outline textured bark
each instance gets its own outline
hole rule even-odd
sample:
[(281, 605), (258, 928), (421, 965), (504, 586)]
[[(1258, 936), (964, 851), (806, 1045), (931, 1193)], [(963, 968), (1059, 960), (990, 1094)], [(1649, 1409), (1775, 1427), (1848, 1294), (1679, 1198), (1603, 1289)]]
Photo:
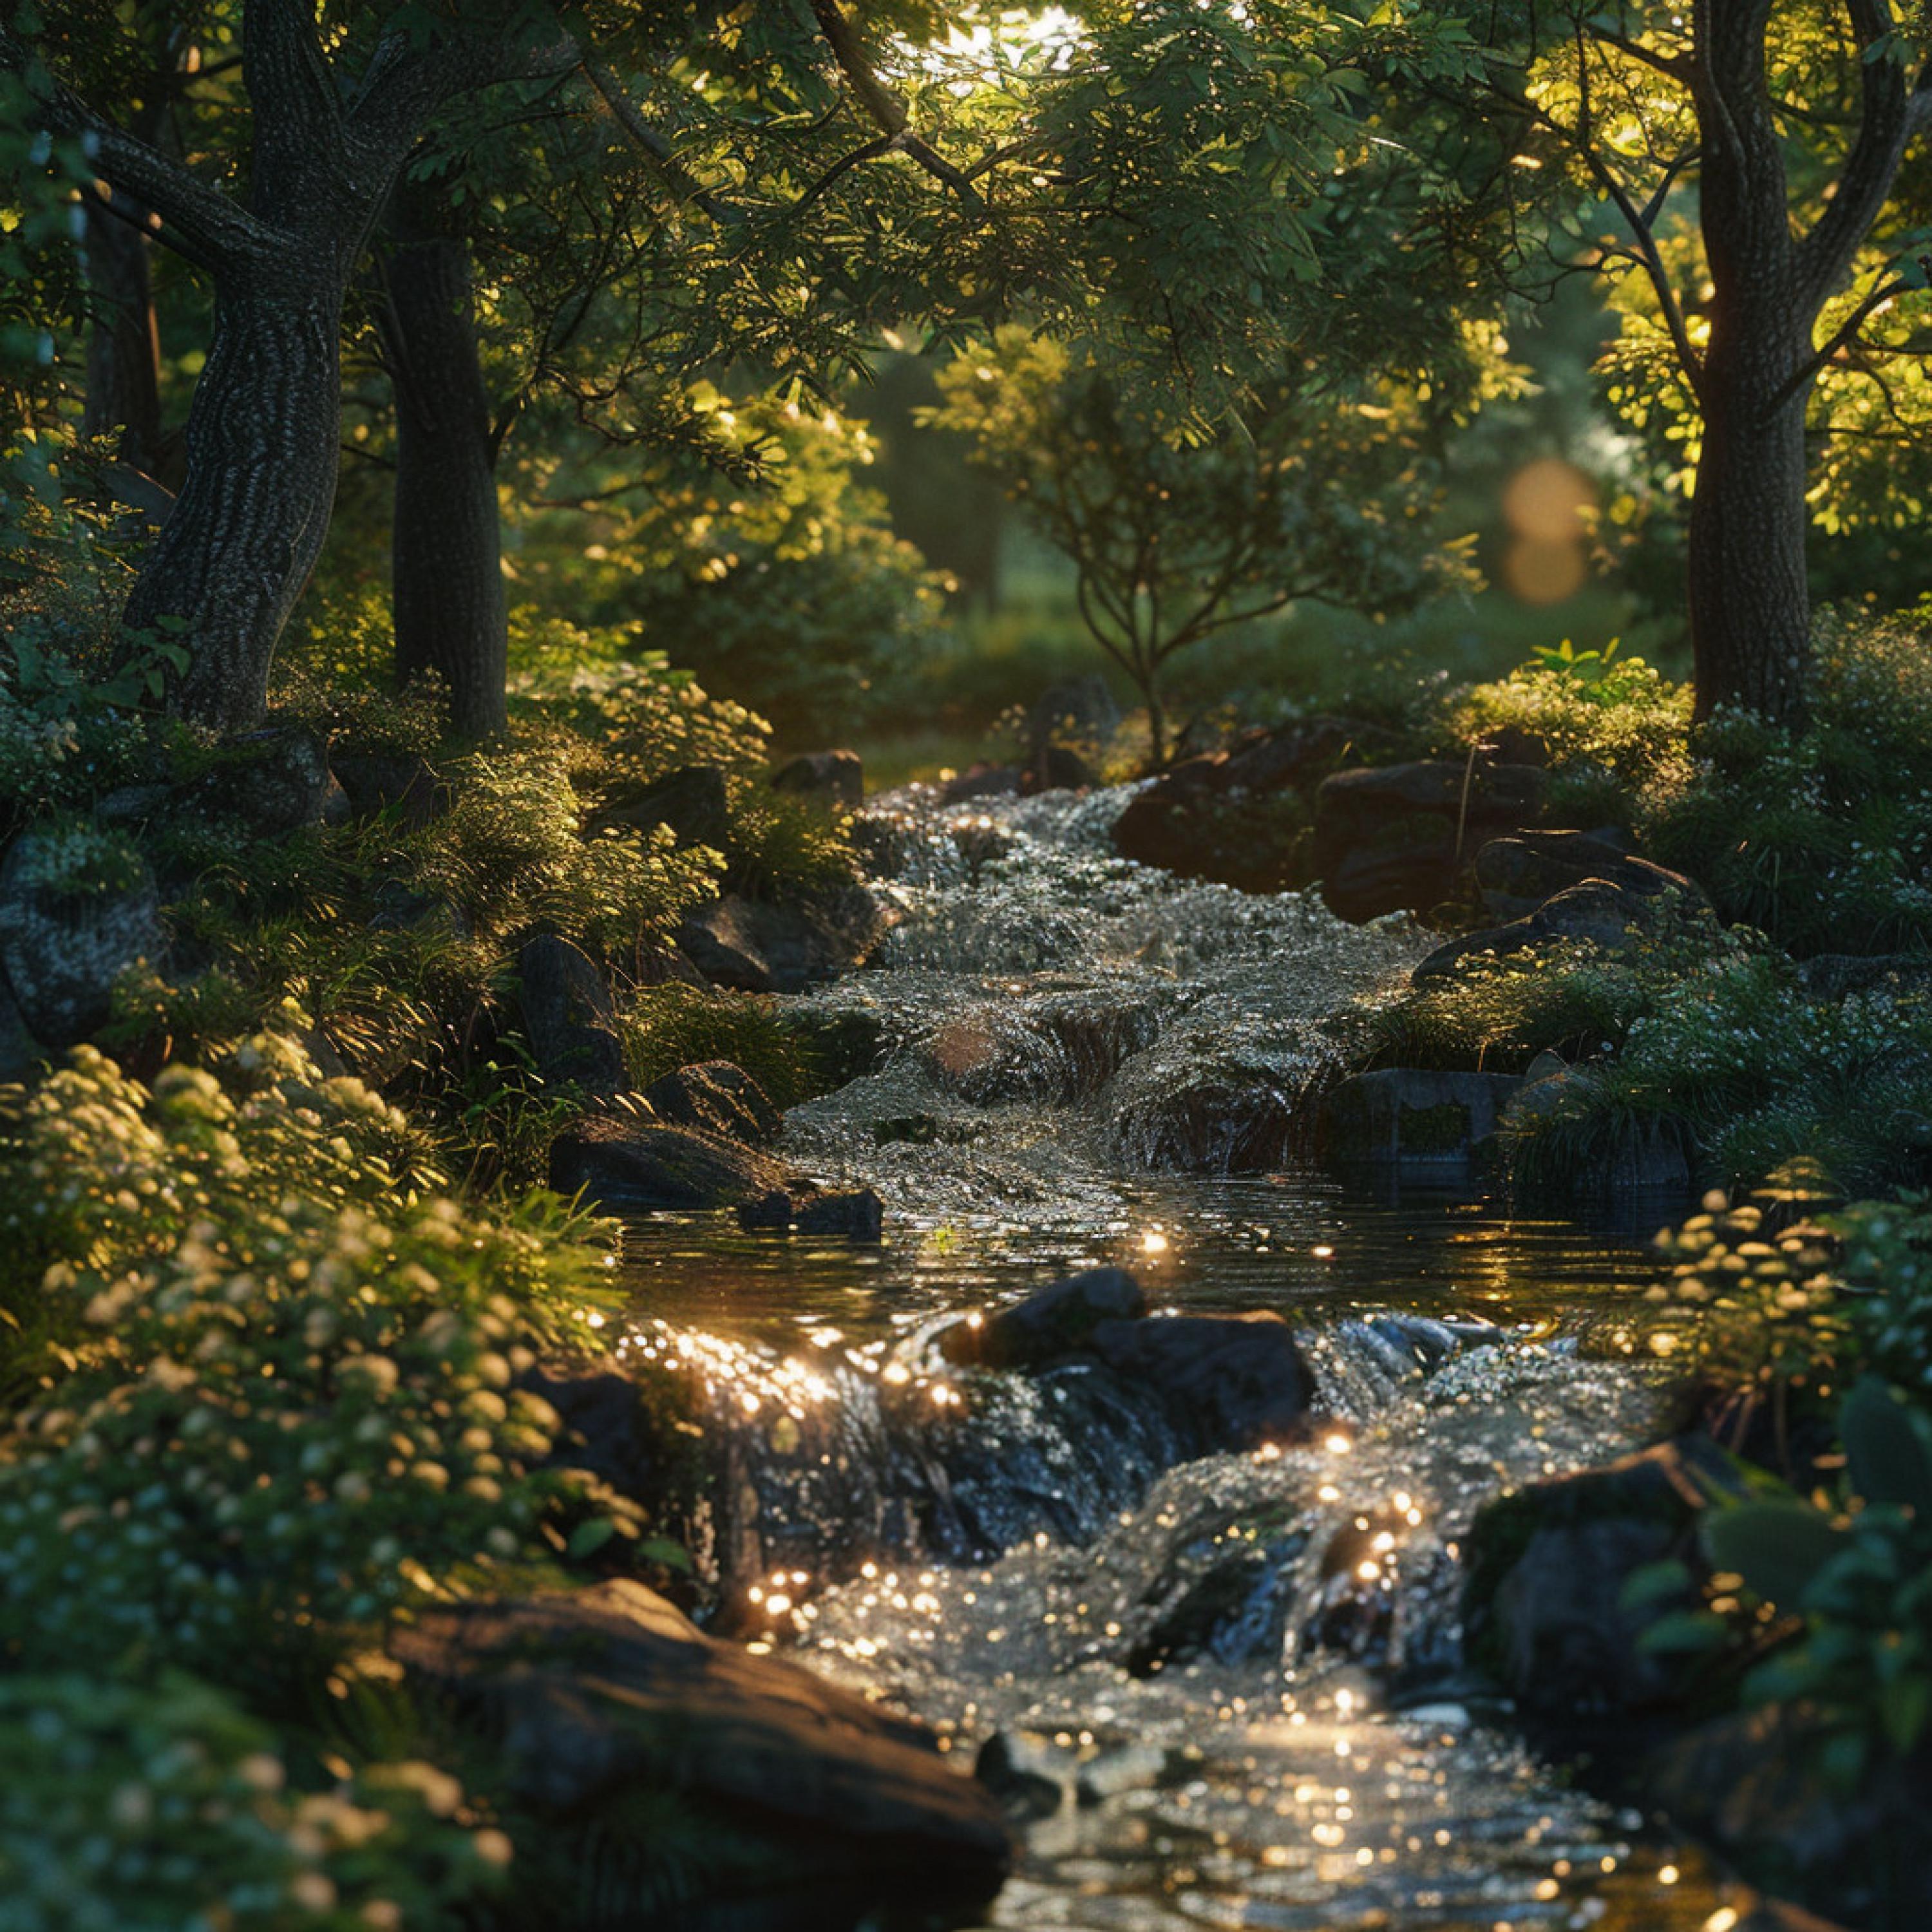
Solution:
[(244, 0), (242, 71), (251, 106), (248, 202), (244, 207), (45, 77), (10, 18), (0, 15), (0, 70), (33, 77), (38, 122), (55, 134), (88, 137), (94, 165), (116, 191), (158, 212), (167, 238), (211, 276), (217, 298), (214, 340), (189, 413), (184, 487), (125, 613), (130, 641), (147, 631), (177, 633), (190, 650), (190, 668), (170, 699), (188, 717), (227, 730), (246, 728), (262, 715), (274, 646), (320, 548), (333, 502), (338, 452), (340, 322), (344, 294), (374, 221), (420, 129), (443, 103), (496, 81), (567, 71), (579, 58), (569, 40), (454, 34), (446, 41), (396, 34), (375, 49), (353, 87), (345, 86), (322, 51), (312, 0)]
[(427, 233), (396, 216), (390, 224), (398, 242), (386, 263), (380, 317), (397, 404), (398, 442), (392, 548), (397, 677), (404, 684), (434, 673), (447, 688), (451, 731), (460, 738), (487, 737), (506, 728), (507, 617), (490, 409), (478, 356), (468, 248), (459, 238)]
[(1732, 704), (1794, 724), (1804, 716), (1811, 658), (1806, 543), (1804, 421), (1812, 316), (1800, 291), (1781, 140), (1771, 111), (1763, 62), (1770, 0), (1702, 0), (1695, 92), (1705, 141), (1700, 188), (1702, 221), (1712, 286), (1708, 339), (1699, 383), (1704, 433), (1688, 530), (1688, 592), (1698, 716)]
[(273, 648), (320, 552), (334, 502), (339, 439), (340, 286), (332, 280), (263, 290), (218, 290), (213, 342), (189, 413), (185, 483), (125, 610), (127, 631), (179, 635), (192, 654), (175, 700), (184, 716), (226, 730), (247, 729), (263, 713)]

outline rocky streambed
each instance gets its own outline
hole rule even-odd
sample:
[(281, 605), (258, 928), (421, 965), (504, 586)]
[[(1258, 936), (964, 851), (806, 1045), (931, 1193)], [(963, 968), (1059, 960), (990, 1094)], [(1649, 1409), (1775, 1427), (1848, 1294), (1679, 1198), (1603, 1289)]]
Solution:
[[(952, 806), (917, 791), (874, 806), (865, 821), (891, 927), (866, 966), (793, 1003), (793, 1022), (856, 1046), (854, 1078), (790, 1113), (765, 1153), (787, 1200), (876, 1201), (882, 1219), (656, 1210), (630, 1222), (619, 1376), (548, 1384), (593, 1464), (618, 1486), (682, 1496), (716, 1630), (928, 1729), (1016, 1834), (1014, 1876), (977, 1904), (933, 1859), (932, 1880), (763, 1898), (749, 1924), (950, 1922), (1020, 1928), (1641, 1926), (1702, 1932), (1772, 1912), (1717, 1876), (1641, 1804), (1592, 1796), (1530, 1754), (1514, 1717), (1536, 1689), (1468, 1654), (1463, 1584), (1484, 1505), (1600, 1466), (1668, 1434), (1670, 1392), (1633, 1317), (1657, 1267), (1642, 1241), (1670, 1204), (1619, 1228), (1521, 1220), (1466, 1197), (1450, 1148), (1338, 1178), (1319, 1168), (1314, 1123), (1372, 998), (1429, 952), (1431, 938), (1402, 918), (1351, 926), (1308, 898), (1186, 881), (1119, 857), (1106, 835), (1125, 797), (1100, 791)], [(1552, 1706), (1590, 1703), (1597, 1666), (1628, 1650), (1610, 1581), (1580, 1570), (1552, 1621), (1547, 1587), (1509, 1628)]]

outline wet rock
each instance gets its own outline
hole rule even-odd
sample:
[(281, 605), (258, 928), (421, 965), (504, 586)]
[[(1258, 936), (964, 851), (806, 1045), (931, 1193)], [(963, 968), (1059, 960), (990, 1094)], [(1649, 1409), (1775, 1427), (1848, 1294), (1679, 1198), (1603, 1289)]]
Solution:
[(1311, 815), (1306, 803), (1315, 788), (1352, 749), (1359, 753), (1366, 740), (1388, 735), (1342, 718), (1319, 718), (1248, 735), (1231, 747), (1188, 759), (1136, 795), (1112, 827), (1113, 842), (1122, 855), (1184, 877), (1208, 879), (1256, 892), (1276, 891), (1301, 882), (1308, 876)]
[(58, 1052), (87, 1037), (111, 1017), (112, 986), (121, 973), (143, 960), (158, 959), (166, 942), (155, 880), (143, 858), (115, 837), (84, 830), (26, 833), (15, 841), (0, 865), (0, 970), (27, 1030), (50, 1052)]
[(857, 811), (864, 802), (863, 764), (859, 754), (844, 748), (800, 755), (790, 760), (774, 773), (770, 782), (772, 790), (796, 798), (830, 813)]
[(1548, 784), (1546, 773), (1534, 766), (1424, 761), (1335, 772), (1322, 782), (1316, 797), (1312, 856), (1328, 904), (1339, 916), (1359, 922), (1398, 910), (1425, 910), (1450, 896), (1464, 862), (1490, 838), (1535, 825)]
[(627, 830), (649, 834), (660, 826), (668, 826), (682, 846), (701, 845), (722, 850), (729, 834), (729, 808), (725, 774), (720, 766), (709, 764), (683, 767), (642, 788), (610, 800), (590, 819), (586, 828), (586, 837), (595, 837), (611, 830)]
[(754, 1147), (768, 1147), (776, 1139), (782, 1125), (782, 1115), (753, 1076), (730, 1061), (720, 1060), (694, 1064), (666, 1075), (644, 1089), (641, 1096), (657, 1119), (670, 1126), (688, 1128)]
[(1384, 1069), (1352, 1076), (1340, 1083), (1323, 1103), (1323, 1124), (1328, 1154), (1335, 1160), (1402, 1166), (1466, 1164), (1480, 1144), (1494, 1136), (1504, 1106), (1522, 1084), (1517, 1076), (1408, 1069)]
[(442, 797), (436, 774), (428, 761), (416, 754), (338, 754), (331, 758), (331, 770), (345, 795), (352, 818), (364, 819), (392, 812), (402, 826), (415, 830), (430, 824), (442, 809)]
[(1001, 1369), (1036, 1366), (1064, 1357), (1086, 1346), (1102, 1322), (1133, 1321), (1146, 1315), (1148, 1305), (1144, 1292), (1132, 1275), (1118, 1268), (1103, 1268), (1084, 1271), (1054, 1283), (992, 1316), (962, 1323), (946, 1331), (940, 1346), (947, 1358), (958, 1364)]
[(558, 1136), (550, 1149), (550, 1186), (567, 1197), (583, 1191), (593, 1202), (612, 1208), (702, 1210), (726, 1207), (768, 1192), (783, 1182), (783, 1169), (767, 1155), (736, 1143), (697, 1131), (609, 1115), (590, 1115)]
[(807, 1196), (796, 1204), (794, 1225), (795, 1232), (807, 1236), (839, 1236), (862, 1242), (878, 1242), (883, 1236), (883, 1204), (878, 1195), (869, 1187), (851, 1190), (823, 1192)]
[(1482, 956), (1505, 957), (1565, 941), (1586, 941), (1606, 952), (1626, 951), (1657, 926), (1660, 902), (1621, 884), (1594, 879), (1563, 888), (1527, 916), (1505, 925), (1455, 938), (1436, 949), (1414, 968), (1412, 978), (1418, 985), (1453, 977), (1468, 962)]
[(596, 966), (580, 949), (554, 934), (540, 934), (525, 942), (518, 955), (520, 1010), (539, 1073), (551, 1085), (574, 1084), (590, 1094), (609, 1097), (624, 1090), (628, 1084), (619, 1024), (611, 994)]
[(1594, 879), (1617, 885), (1640, 898), (1675, 892), (1686, 907), (1704, 904), (1702, 891), (1688, 877), (1633, 855), (1601, 836), (1573, 831), (1529, 832), (1486, 843), (1475, 856), (1474, 873), (1486, 907), (1500, 918), (1511, 920), (1526, 915), (1559, 892)]
[(1144, 1678), (1170, 1666), (1207, 1655), (1231, 1667), (1260, 1658), (1280, 1659), (1286, 1630), (1290, 1592), (1286, 1572), (1303, 1538), (1291, 1537), (1265, 1543), (1216, 1534), (1192, 1538), (1179, 1546), (1142, 1598), (1149, 1610), (1144, 1628), (1127, 1651), (1125, 1663), (1130, 1674)]
[(1736, 1466), (1706, 1439), (1692, 1437), (1664, 1444), (1605, 1466), (1526, 1488), (1489, 1504), (1478, 1514), (1468, 1536), (1463, 1608), (1468, 1659), (1503, 1686), (1523, 1709), (1550, 1721), (1569, 1721), (1672, 1707), (1690, 1695), (1696, 1672), (1708, 1666), (1652, 1653), (1640, 1647), (1642, 1631), (1666, 1609), (1691, 1607), (1695, 1588), (1688, 1586), (1682, 1602), (1627, 1607), (1621, 1599), (1624, 1585), (1639, 1569), (1673, 1558), (1700, 1569), (1695, 1539), (1698, 1521), (1712, 1496), (1744, 1492)]
[(793, 1232), (808, 1237), (843, 1238), (861, 1243), (876, 1243), (882, 1238), (884, 1214), (880, 1198), (869, 1187), (854, 1190), (775, 1190), (738, 1208), (738, 1220), (748, 1232)]
[[(901, 1893), (989, 1897), (1006, 1872), (1009, 1847), (998, 1807), (982, 1786), (949, 1768), (924, 1732), (787, 1664), (704, 1636), (666, 1601), (637, 1583), (615, 1580), (585, 1589), (430, 1612), (394, 1634), (392, 1648), (406, 1676), (489, 1744), (508, 1792), (551, 1832), (580, 1836), (584, 1856), (604, 1861), (600, 1890), (680, 1848), (637, 1840), (631, 1820), (674, 1795), (733, 1835), (698, 1829), (701, 1843), (726, 1846), (748, 1834), (763, 1843), (706, 1882), (710, 1895), (808, 1890), (818, 1903), (856, 1887), (859, 1900), (881, 1906)], [(610, 1899), (597, 1923), (642, 1924), (655, 1916), (649, 1896)], [(605, 1841), (623, 1846), (627, 1858), (612, 1862)]]
[(275, 838), (320, 822), (330, 795), (332, 776), (323, 742), (314, 733), (296, 726), (274, 726), (227, 741), (221, 748), (220, 762), (180, 794), (180, 806), (206, 819), (235, 823), (249, 838)]
[(809, 900), (778, 903), (728, 896), (686, 917), (679, 929), (678, 946), (710, 982), (728, 988), (754, 992), (799, 993), (862, 964), (885, 928), (882, 908), (865, 886), (856, 885)]
[(1307, 1414), (1314, 1385), (1291, 1328), (1272, 1313), (1223, 1317), (1183, 1316), (1102, 1322), (1094, 1329), (1089, 1346), (1096, 1360), (1158, 1403), (1196, 1455), (1251, 1448), (1293, 1435)]
[(642, 1388), (632, 1375), (588, 1362), (543, 1364), (518, 1378), (517, 1384), (550, 1403), (562, 1424), (560, 1441), (568, 1447), (563, 1460), (570, 1466), (588, 1469), (626, 1497), (658, 1502), (663, 1486), (664, 1448)]
[(1007, 1816), (1018, 1822), (1030, 1822), (1052, 1816), (1062, 1808), (1073, 1786), (1075, 1766), (1072, 1755), (1040, 1734), (1020, 1730), (1000, 1730), (990, 1735), (982, 1744), (975, 1760), (974, 1778), (999, 1800)]
[(978, 761), (956, 777), (944, 782), (939, 788), (941, 803), (952, 806), (983, 798), (1015, 796), (1020, 792), (1023, 774), (1022, 766), (1012, 764), (994, 764)]

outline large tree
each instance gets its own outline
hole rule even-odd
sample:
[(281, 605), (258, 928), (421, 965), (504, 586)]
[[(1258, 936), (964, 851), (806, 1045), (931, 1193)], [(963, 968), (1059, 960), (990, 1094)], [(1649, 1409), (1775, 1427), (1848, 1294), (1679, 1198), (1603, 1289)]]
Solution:
[[(194, 717), (234, 728), (260, 716), (275, 639), (317, 552), (330, 509), (337, 460), (340, 314), (370, 234), (412, 151), (455, 105), (502, 89), (495, 138), (513, 147), (561, 98), (595, 111), (658, 179), (664, 210), (658, 231), (687, 247), (700, 228), (760, 307), (788, 318), (769, 342), (836, 337), (847, 314), (881, 314), (896, 289), (946, 283), (953, 327), (992, 320), (1020, 289), (1043, 315), (1127, 317), (1112, 344), (1177, 389), (1198, 419), (1215, 418), (1306, 322), (1317, 260), (1304, 224), (1328, 193), (1366, 59), (1450, 80), (1469, 70), (1468, 35), (1425, 7), (1384, 8), (1368, 26), (1296, 0), (1094, 0), (1071, 47), (1000, 31), (1007, 10), (909, 0), (867, 7), (670, 4), (554, 16), (526, 7), (355, 6), (319, 18), (310, 0), (238, 0), (249, 116), (241, 196), (195, 161), (169, 159), (110, 121), (68, 81), (58, 41), (29, 35), (17, 8), (0, 28), (0, 70), (25, 79), (47, 130), (85, 138), (100, 178), (160, 218), (159, 238), (192, 259), (214, 284), (215, 333), (190, 418), (186, 484), (128, 608), (129, 626), (183, 629), (193, 656), (177, 700)], [(732, 286), (730, 278), (683, 277), (688, 313)], [(761, 353), (755, 328), (731, 352)]]
[(1932, 29), (1923, 6), (1902, 11), (1883, 1), (1686, 0), (1681, 6), (1572, 0), (1498, 15), (1498, 40), (1520, 64), (1513, 78), (1493, 76), (1487, 92), (1522, 162), (1557, 172), (1602, 202), (1617, 225), (1613, 238), (1589, 238), (1585, 258), (1623, 280), (1627, 334), (1618, 354), (1617, 398), (1638, 416), (1674, 412), (1690, 452), (1688, 598), (1700, 716), (1728, 704), (1792, 724), (1805, 716), (1811, 661), (1806, 533), (1823, 448), (1835, 436), (1891, 452), (1932, 429), (1924, 359), (1931, 345), (1924, 178), (1932, 156)]

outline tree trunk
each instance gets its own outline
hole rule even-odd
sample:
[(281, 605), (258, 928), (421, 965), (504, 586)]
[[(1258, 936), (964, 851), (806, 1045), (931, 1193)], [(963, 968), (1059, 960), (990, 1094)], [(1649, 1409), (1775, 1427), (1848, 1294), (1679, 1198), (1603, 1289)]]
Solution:
[(1712, 285), (1708, 344), (1695, 381), (1704, 429), (1688, 532), (1688, 589), (1695, 669), (1695, 712), (1702, 719), (1720, 705), (1735, 705), (1795, 728), (1805, 718), (1811, 658), (1807, 574), (1804, 423), (1814, 301), (1807, 298), (1792, 236), (1784, 153), (1767, 84), (1764, 45), (1772, 0), (1700, 0), (1694, 93), (1702, 139), (1700, 216)]
[(187, 430), (187, 474), (184, 486), (127, 607), (123, 624), (130, 633), (179, 634), (192, 658), (176, 698), (179, 710), (195, 721), (232, 731), (256, 724), (264, 710), (272, 649), (320, 551), (333, 504), (338, 458), (340, 394), (339, 339), (344, 287), (332, 280), (265, 290), (218, 287), (212, 347), (194, 395)]
[(1701, 721), (1720, 705), (1738, 707), (1796, 728), (1807, 714), (1811, 659), (1810, 598), (1808, 584), (1805, 419), (1809, 384), (1784, 400), (1778, 389), (1804, 362), (1805, 344), (1781, 354), (1780, 344), (1748, 344), (1754, 356), (1743, 368), (1736, 355), (1706, 360), (1702, 450), (1688, 531), (1689, 610), (1694, 656), (1696, 715)]
[(434, 673), (447, 689), (451, 732), (461, 739), (490, 736), (506, 728), (507, 616), (490, 411), (475, 332), (469, 250), (459, 238), (405, 232), (386, 264), (381, 326), (397, 403), (398, 437), (392, 561), (398, 679), (403, 684)]
[(122, 214), (92, 201), (85, 204), (84, 265), (92, 312), (82, 428), (83, 435), (98, 437), (120, 429), (119, 459), (149, 475), (157, 474), (162, 436), (159, 388), (158, 344), (151, 287), (148, 237), (125, 214), (134, 212), (121, 202)]

